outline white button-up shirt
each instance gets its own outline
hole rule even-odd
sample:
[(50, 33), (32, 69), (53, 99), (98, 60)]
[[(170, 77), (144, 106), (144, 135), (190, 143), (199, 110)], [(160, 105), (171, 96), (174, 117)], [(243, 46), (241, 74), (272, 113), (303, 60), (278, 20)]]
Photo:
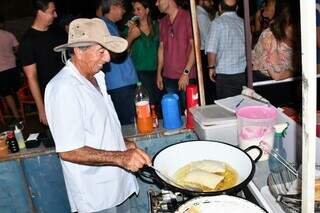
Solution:
[[(121, 131), (121, 127), (111, 99), (107, 93), (103, 72), (96, 73), (95, 77), (101, 90), (102, 94), (85, 78), (81, 75), (75, 66), (69, 60), (66, 65), (49, 83), (46, 88), (45, 95), (45, 105), (47, 120), (55, 142), (57, 152), (65, 152), (77, 149), (86, 146), (98, 149), (112, 151), (118, 151), (126, 149)], [(61, 160), (68, 196), (72, 211), (85, 212), (95, 212), (113, 207), (121, 203), (129, 197), (134, 192), (138, 193), (138, 185), (134, 176), (130, 173), (118, 167), (112, 166), (92, 166), (82, 165)]]

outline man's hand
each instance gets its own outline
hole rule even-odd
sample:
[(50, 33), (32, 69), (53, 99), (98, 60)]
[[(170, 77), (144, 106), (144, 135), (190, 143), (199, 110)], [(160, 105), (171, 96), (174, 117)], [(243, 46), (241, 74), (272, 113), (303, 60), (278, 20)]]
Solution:
[(215, 82), (216, 72), (215, 73), (215, 68), (211, 68), (210, 70), (209, 68), (209, 78), (214, 82)]
[(157, 75), (157, 83), (156, 81), (158, 89), (162, 91), (164, 89), (162, 76), (161, 75)]
[(128, 170), (133, 172), (137, 172), (140, 169), (145, 165), (151, 165), (151, 160), (149, 156), (142, 150), (138, 148), (134, 148), (136, 149), (129, 149), (122, 153), (121, 164), (123, 167), (124, 168)]
[(186, 90), (186, 88), (189, 83), (189, 77), (188, 75), (183, 73), (180, 78), (178, 82), (179, 90), (187, 91)]

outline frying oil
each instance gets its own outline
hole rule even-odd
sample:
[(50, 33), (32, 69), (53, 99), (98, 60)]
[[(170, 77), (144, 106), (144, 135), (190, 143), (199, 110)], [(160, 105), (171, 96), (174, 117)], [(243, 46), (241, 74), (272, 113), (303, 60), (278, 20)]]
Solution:
[[(220, 176), (223, 176), (224, 178), (214, 189), (203, 186), (192, 186), (199, 189), (199, 191), (204, 192), (209, 192), (220, 191), (228, 189), (234, 186), (238, 183), (239, 179), (239, 176), (236, 170), (234, 169), (229, 165), (225, 163), (222, 164), (225, 164), (225, 172), (221, 173), (213, 173)], [(192, 162), (188, 164), (179, 169), (174, 175), (174, 179), (178, 183), (183, 186), (187, 186), (184, 182), (183, 180), (188, 173), (194, 169), (195, 168), (191, 165), (195, 163), (196, 162)]]

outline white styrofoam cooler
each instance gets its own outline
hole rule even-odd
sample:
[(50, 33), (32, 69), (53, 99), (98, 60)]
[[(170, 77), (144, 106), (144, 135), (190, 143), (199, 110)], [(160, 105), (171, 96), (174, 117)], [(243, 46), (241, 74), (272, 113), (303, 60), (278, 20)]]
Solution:
[(198, 137), (202, 140), (214, 140), (228, 143), (234, 145), (238, 145), (237, 132), (237, 122), (236, 118), (234, 114), (217, 105), (209, 105), (205, 106), (200, 106), (194, 107), (191, 111), (193, 115), (194, 126), (194, 130)]

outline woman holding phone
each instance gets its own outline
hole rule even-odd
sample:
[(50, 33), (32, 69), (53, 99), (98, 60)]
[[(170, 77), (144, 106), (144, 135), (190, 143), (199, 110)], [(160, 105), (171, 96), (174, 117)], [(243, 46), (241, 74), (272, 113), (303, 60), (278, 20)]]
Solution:
[(159, 43), (159, 30), (157, 21), (152, 20), (151, 15), (151, 9), (148, 0), (133, 0), (134, 17), (127, 23), (127, 27), (124, 33), (127, 37), (128, 42), (132, 59), (138, 74), (139, 79), (142, 83), (144, 87), (147, 91), (149, 95), (151, 104), (159, 105), (160, 99), (160, 93), (156, 87), (156, 80), (157, 58), (157, 51)]

